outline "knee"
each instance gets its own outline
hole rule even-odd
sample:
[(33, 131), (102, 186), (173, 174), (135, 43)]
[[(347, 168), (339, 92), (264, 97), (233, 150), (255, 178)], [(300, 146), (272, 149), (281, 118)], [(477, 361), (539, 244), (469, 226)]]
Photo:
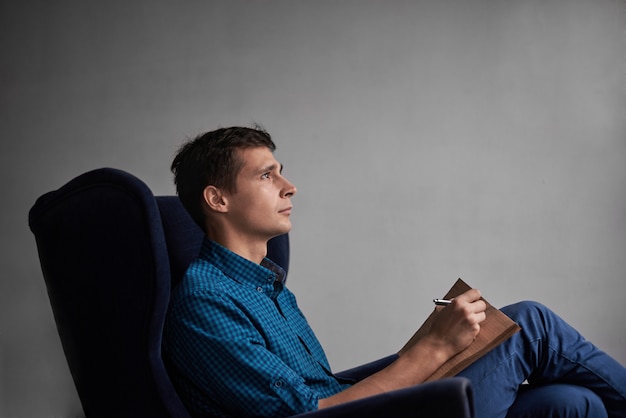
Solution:
[(537, 319), (537, 317), (544, 318), (547, 316), (553, 315), (549, 308), (538, 302), (534, 301), (523, 301), (503, 307), (501, 311), (514, 320), (521, 320), (524, 318)]
[(563, 332), (563, 322), (560, 317), (553, 312), (547, 307), (540, 303), (533, 301), (523, 301), (515, 304), (504, 307), (501, 310), (521, 327), (525, 335), (534, 340), (546, 337), (553, 331)]

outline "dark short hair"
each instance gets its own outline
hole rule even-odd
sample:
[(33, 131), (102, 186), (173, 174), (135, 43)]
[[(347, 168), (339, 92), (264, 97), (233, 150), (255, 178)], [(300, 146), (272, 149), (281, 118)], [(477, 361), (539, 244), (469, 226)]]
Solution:
[(236, 193), (236, 179), (244, 164), (239, 157), (236, 150), (255, 147), (267, 147), (272, 152), (277, 149), (268, 132), (259, 127), (252, 128), (242, 127), (230, 127), (222, 128), (202, 134), (182, 145), (179, 149), (171, 165), (171, 169), (174, 174), (174, 181), (179, 198), (193, 219), (201, 228), (205, 231), (205, 217), (202, 209), (203, 191), (207, 186), (212, 185), (230, 193)]

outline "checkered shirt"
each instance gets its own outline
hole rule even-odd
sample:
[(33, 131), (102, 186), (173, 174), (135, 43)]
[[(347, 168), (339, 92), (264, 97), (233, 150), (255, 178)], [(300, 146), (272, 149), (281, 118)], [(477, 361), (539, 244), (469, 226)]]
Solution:
[(170, 364), (172, 379), (183, 401), (194, 416), (236, 417), (255, 416), (282, 417), (317, 409), (318, 400), (339, 392), (349, 385), (333, 376), (323, 349), (297, 305), (295, 297), (284, 285), (285, 271), (266, 258), (260, 265), (243, 258), (214, 242), (205, 238), (199, 257), (190, 265), (182, 282), (173, 292), (164, 333), (164, 351), (166, 359)]

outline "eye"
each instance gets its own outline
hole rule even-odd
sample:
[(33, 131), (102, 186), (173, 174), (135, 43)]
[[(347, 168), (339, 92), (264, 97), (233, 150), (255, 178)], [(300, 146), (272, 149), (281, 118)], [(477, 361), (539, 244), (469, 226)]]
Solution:
[(271, 175), (271, 173), (269, 172), (267, 172), (261, 175), (262, 180), (263, 179), (269, 179)]

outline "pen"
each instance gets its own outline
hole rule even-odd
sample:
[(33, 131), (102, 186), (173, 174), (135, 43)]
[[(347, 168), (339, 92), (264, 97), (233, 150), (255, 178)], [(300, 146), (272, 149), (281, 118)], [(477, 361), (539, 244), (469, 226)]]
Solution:
[(434, 304), (440, 306), (444, 306), (448, 305), (452, 302), (451, 300), (443, 299), (433, 299)]

